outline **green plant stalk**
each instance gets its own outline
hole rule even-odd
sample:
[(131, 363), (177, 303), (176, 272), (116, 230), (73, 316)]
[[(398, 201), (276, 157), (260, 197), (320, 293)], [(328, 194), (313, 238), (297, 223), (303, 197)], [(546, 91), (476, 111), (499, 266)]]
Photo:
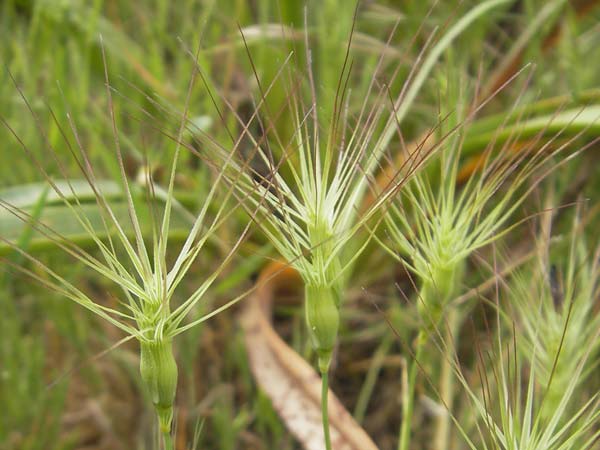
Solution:
[(462, 320), (456, 307), (450, 307), (447, 316), (447, 326), (444, 338), (446, 353), (441, 363), (439, 384), (440, 400), (447, 409), (447, 413), (440, 416), (436, 421), (433, 442), (433, 450), (443, 450), (448, 448), (448, 442), (450, 426), (450, 414), (452, 410), (454, 397), (454, 374), (451, 353), (455, 347), (456, 332), (461, 321)]
[(398, 450), (408, 450), (410, 445), (410, 437), (414, 404), (416, 381), (419, 363), (422, 358), (424, 348), (428, 338), (428, 334), (425, 328), (421, 328), (417, 337), (415, 352), (414, 357), (407, 366), (408, 372), (408, 381), (402, 396), (402, 419), (400, 431)]
[(170, 431), (166, 432), (162, 433), (163, 442), (163, 446), (164, 450), (174, 450), (174, 446), (172, 437)]
[(328, 373), (322, 373), (322, 386), (321, 399), (322, 417), (325, 445), (326, 450), (332, 450), (330, 434), (329, 426), (328, 413)]
[(415, 388), (419, 364), (422, 359), (424, 348), (431, 334), (439, 324), (442, 319), (444, 310), (457, 291), (463, 278), (465, 267), (465, 260), (449, 261), (445, 264), (440, 264), (424, 269), (419, 273), (430, 273), (429, 277), (424, 280), (420, 289), (417, 308), (422, 324), (419, 330), (416, 342), (414, 357), (408, 366), (409, 373), (407, 386), (403, 395), (403, 411), (398, 450), (408, 450), (410, 445), (410, 436), (414, 406)]
[(374, 356), (373, 361), (370, 367), (358, 397), (353, 415), (356, 421), (361, 425), (364, 420), (369, 401), (376, 386), (377, 380), (386, 356), (389, 352), (392, 344), (394, 342), (392, 334), (386, 334), (383, 339)]

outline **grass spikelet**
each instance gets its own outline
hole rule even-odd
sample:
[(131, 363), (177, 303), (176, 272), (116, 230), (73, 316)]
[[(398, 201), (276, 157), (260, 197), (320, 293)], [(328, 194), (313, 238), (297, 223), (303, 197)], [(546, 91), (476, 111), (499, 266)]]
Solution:
[[(510, 303), (516, 310), (510, 315), (517, 318), (520, 335), (517, 348), (523, 359), (529, 355), (539, 385), (543, 387), (543, 401), (539, 406), (540, 420), (550, 421), (558, 409), (563, 408), (567, 414), (571, 409), (571, 404), (561, 405), (564, 394), (573, 391), (573, 396), (580, 391), (598, 354), (600, 318), (594, 311), (594, 304), (600, 284), (600, 247), (590, 247), (583, 233), (579, 210), (569, 234), (556, 236), (552, 246), (550, 236), (540, 240), (539, 259), (526, 270), (519, 271), (513, 278), (509, 291)], [(563, 413), (564, 421), (569, 415)]]
[[(132, 184), (126, 173), (105, 59), (106, 90), (114, 139), (114, 156), (117, 162), (120, 186), (111, 186), (111, 194), (104, 192), (107, 183), (98, 175), (79, 136), (74, 120), (67, 114), (74, 146), (70, 145), (66, 130), (60, 127), (58, 117), (54, 118), (86, 187), (85, 192), (92, 195), (101, 217), (100, 229), (91, 219), (81, 200), (81, 180), (72, 180), (58, 152), (46, 138), (47, 153), (58, 170), (59, 179), (45, 170), (46, 162), (37, 158), (22, 142), (7, 122), (2, 120), (44, 177), (48, 189), (69, 211), (93, 245), (95, 253), (78, 246), (53, 228), (38, 220), (29, 212), (5, 199), (0, 199), (0, 207), (30, 226), (80, 263), (116, 285), (121, 291), (118, 308), (106, 306), (63, 277), (58, 269), (52, 268), (19, 247), (18, 243), (0, 238), (15, 250), (25, 263), (20, 267), (7, 258), (2, 263), (21, 272), (50, 289), (82, 306), (121, 330), (131, 339), (136, 339), (140, 345), (140, 374), (158, 416), (159, 427), (165, 448), (172, 448), (171, 433), (178, 373), (173, 347), (174, 337), (221, 311), (242, 298), (237, 297), (218, 309), (191, 321), (186, 320), (235, 253), (247, 230), (243, 231), (220, 263), (201, 281), (190, 295), (181, 301), (175, 299), (178, 288), (207, 243), (232, 213), (231, 190), (220, 190), (226, 166), (217, 172), (198, 213), (192, 216), (188, 226), (188, 233), (172, 262), (168, 243), (174, 207), (178, 207), (174, 191), (183, 134), (187, 120), (187, 108), (174, 141), (174, 155), (169, 168), (168, 186), (163, 189), (156, 185), (150, 173), (143, 173), (143, 184)], [(115, 193), (126, 202), (127, 219), (117, 215), (112, 204)], [(144, 234), (142, 220), (141, 210), (149, 211), (152, 226), (150, 239)], [(44, 138), (44, 131), (34, 109), (29, 109)], [(194, 72), (189, 83), (190, 92), (196, 78)], [(218, 198), (218, 208), (211, 207)], [(29, 106), (28, 100), (21, 94), (24, 102)]]
[[(598, 393), (589, 390), (586, 381), (598, 363), (598, 348), (600, 335), (597, 315), (590, 310), (598, 294), (598, 247), (592, 253), (586, 245), (577, 219), (569, 235), (555, 236), (553, 248), (548, 254), (548, 238), (541, 239), (543, 261), (534, 261), (514, 276), (502, 288), (498, 287), (496, 331), (489, 330), (491, 349), (484, 350), (488, 344), (478, 344), (480, 390), (476, 390), (459, 369), (455, 367), (459, 379), (481, 421), (481, 442), (477, 445), (468, 439), (471, 448), (514, 450), (530, 449), (567, 450), (585, 450), (595, 448), (600, 436), (595, 426), (600, 414)], [(551, 254), (562, 255), (558, 260)]]
[[(592, 143), (570, 152), (570, 147), (586, 130), (576, 132), (574, 136), (562, 140), (562, 135), (572, 122), (563, 123), (556, 133), (547, 133), (558, 113), (541, 126), (533, 137), (522, 142), (519, 127), (513, 127), (510, 136), (501, 143), (492, 136), (467, 182), (463, 182), (462, 171), (464, 135), (468, 135), (469, 122), (474, 115), (489, 99), (480, 105), (468, 106), (460, 104), (446, 116), (448, 122), (441, 125), (440, 135), (447, 126), (453, 131), (457, 126), (461, 131), (445, 140), (428, 167), (410, 179), (385, 214), (387, 241), (379, 239), (384, 248), (415, 275), (419, 285), (416, 303), (420, 324), (415, 346), (415, 361), (411, 362), (408, 379), (409, 385), (403, 401), (404, 417), (412, 416), (413, 390), (416, 382), (418, 363), (432, 334), (438, 333), (443, 321), (448, 327), (450, 336), (454, 335), (461, 319), (451, 302), (461, 293), (468, 258), (477, 250), (501, 238), (521, 222), (511, 224), (510, 220), (529, 195), (549, 173), (570, 158), (588, 148)], [(402, 425), (399, 449), (407, 450), (410, 440), (410, 422), (405, 420)], [(447, 415), (440, 427), (438, 442), (445, 442), (448, 423)], [(497, 135), (503, 134), (503, 125), (496, 130)], [(445, 370), (446, 375), (451, 376), (451, 371)], [(576, 120), (577, 114), (570, 120)]]

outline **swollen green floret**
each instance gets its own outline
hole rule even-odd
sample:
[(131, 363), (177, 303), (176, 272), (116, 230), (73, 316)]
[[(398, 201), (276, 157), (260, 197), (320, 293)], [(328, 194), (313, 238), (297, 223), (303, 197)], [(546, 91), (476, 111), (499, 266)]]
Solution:
[(166, 433), (170, 432), (173, 415), (173, 409), (178, 377), (178, 368), (173, 354), (172, 341), (168, 339), (154, 342), (142, 342), (140, 348), (141, 352), (140, 357), (140, 371), (143, 382), (150, 395), (153, 404), (158, 415), (161, 432)]
[(340, 315), (339, 311), (340, 303), (340, 292), (335, 288), (324, 286), (316, 286), (307, 284), (305, 287), (305, 305), (306, 321), (309, 331), (312, 346), (317, 351), (320, 373), (326, 373), (329, 367), (333, 350), (336, 342), (339, 327)]

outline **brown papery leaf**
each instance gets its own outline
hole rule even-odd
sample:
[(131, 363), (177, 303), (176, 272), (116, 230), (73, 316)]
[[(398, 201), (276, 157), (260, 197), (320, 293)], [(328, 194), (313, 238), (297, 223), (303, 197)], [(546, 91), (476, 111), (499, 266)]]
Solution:
[[(279, 263), (272, 263), (263, 270), (258, 282), (259, 286), (252, 297), (247, 300), (241, 318), (251, 368), (257, 382), (271, 400), (274, 407), (288, 428), (301, 443), (306, 450), (321, 450), (325, 448), (322, 425), (320, 400), (321, 390), (321, 379), (317, 372), (299, 355), (282, 340), (271, 325), (271, 305), (278, 289), (291, 286), (302, 286), (297, 274), (292, 268)], [(330, 389), (328, 399), (330, 428), (332, 447), (336, 450), (377, 450), (376, 446), (367, 434), (347, 411)]]

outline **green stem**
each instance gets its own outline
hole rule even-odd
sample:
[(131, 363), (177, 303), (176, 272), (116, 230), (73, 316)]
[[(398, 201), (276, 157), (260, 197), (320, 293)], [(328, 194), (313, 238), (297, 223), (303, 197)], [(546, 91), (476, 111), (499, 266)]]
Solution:
[(174, 449), (173, 440), (170, 432), (163, 432), (162, 434), (163, 442), (163, 446), (164, 450), (172, 450)]
[(326, 450), (332, 450), (329, 426), (328, 411), (328, 374), (326, 371), (321, 373), (322, 377), (321, 408), (322, 406), (322, 419), (324, 435), (325, 442), (325, 446)]
[(425, 330), (421, 329), (418, 334), (415, 353), (413, 360), (408, 364), (408, 381), (403, 393), (402, 400), (402, 418), (398, 450), (408, 450), (410, 445), (412, 419), (414, 408), (414, 402), (416, 382), (419, 364), (427, 338), (427, 334)]
[(375, 354), (364, 383), (359, 394), (355, 409), (353, 414), (356, 421), (360, 424), (363, 422), (368, 405), (377, 382), (377, 379), (380, 372), (386, 356), (390, 350), (393, 339), (391, 334), (387, 334), (378, 348)]
[(433, 443), (433, 450), (443, 450), (448, 448), (448, 442), (450, 427), (450, 419), (453, 405), (454, 393), (454, 373), (452, 365), (452, 353), (456, 347), (456, 332), (461, 319), (455, 307), (450, 307), (448, 311), (447, 328), (444, 338), (447, 350), (441, 363), (439, 388), (440, 394), (440, 399), (446, 409), (446, 414), (440, 415), (436, 422)]

